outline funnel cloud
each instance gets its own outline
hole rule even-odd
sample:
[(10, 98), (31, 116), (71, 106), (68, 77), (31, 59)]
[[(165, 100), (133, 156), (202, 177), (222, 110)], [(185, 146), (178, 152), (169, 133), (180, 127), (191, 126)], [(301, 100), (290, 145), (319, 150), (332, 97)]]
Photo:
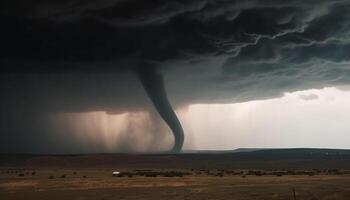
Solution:
[(182, 148), (184, 141), (184, 132), (182, 127), (175, 113), (168, 100), (164, 84), (163, 76), (155, 67), (151, 65), (152, 66), (143, 67), (138, 69), (138, 75), (140, 80), (148, 95), (152, 101), (157, 110), (161, 116), (171, 129), (173, 133), (175, 141), (174, 140), (174, 145), (171, 151), (174, 152), (180, 152)]

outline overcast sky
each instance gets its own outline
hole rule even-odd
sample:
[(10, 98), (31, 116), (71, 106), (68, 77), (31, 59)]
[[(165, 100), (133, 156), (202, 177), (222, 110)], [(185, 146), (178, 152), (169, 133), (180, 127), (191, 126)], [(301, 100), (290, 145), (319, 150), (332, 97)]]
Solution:
[[(205, 149), (229, 149), (239, 147), (331, 147), (346, 148), (347, 134), (348, 93), (346, 87), (350, 82), (350, 2), (346, 0), (268, 0), (200, 0), (182, 1), (114, 0), (58, 1), (52, 0), (28, 2), (23, 0), (0, 1), (1, 36), (0, 42), (0, 152), (70, 153), (85, 152), (155, 151), (164, 150), (180, 151), (184, 141), (184, 148)], [(337, 86), (343, 90), (330, 89)]]
[(191, 105), (187, 111), (180, 112), (180, 118), (183, 122), (187, 134), (192, 135), (188, 138), (193, 141), (188, 148), (201, 149), (229, 149), (245, 147), (248, 148), (287, 148), (304, 147), (327, 148), (350, 148), (350, 128), (349, 124), (350, 110), (350, 91), (344, 91), (333, 88), (327, 88), (320, 90), (309, 90), (290, 93), (286, 93), (283, 97), (273, 99), (233, 104), (217, 104), (213, 105), (203, 104)]
[[(314, 89), (289, 93), (285, 93), (283, 97), (263, 100), (231, 104), (196, 104), (177, 110), (178, 115), (185, 131), (185, 150), (229, 150), (237, 148), (339, 148), (349, 149), (350, 140), (348, 120), (350, 116), (350, 91), (342, 90), (332, 87), (321, 89)], [(150, 125), (148, 113), (138, 112), (109, 115), (104, 112), (89, 112), (91, 113), (67, 114), (61, 115), (61, 120), (69, 120), (69, 129), (73, 129), (82, 145), (101, 144), (107, 152), (111, 152), (123, 145), (125, 151), (130, 150), (142, 151), (147, 149), (147, 146), (154, 143), (151, 132), (155, 130)], [(163, 133), (158, 134), (158, 141), (156, 145), (159, 150), (166, 149), (167, 145), (171, 144), (170, 130), (166, 128), (164, 122), (157, 121), (164, 126), (159, 130)], [(127, 127), (133, 123), (132, 130)], [(124, 134), (128, 130), (127, 136)]]

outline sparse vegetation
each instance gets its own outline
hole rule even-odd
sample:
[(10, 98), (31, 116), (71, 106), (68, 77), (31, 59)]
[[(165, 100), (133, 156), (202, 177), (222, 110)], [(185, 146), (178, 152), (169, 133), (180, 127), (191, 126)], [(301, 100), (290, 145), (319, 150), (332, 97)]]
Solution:
[(115, 177), (132, 177), (136, 176), (153, 177), (178, 177), (189, 176), (193, 175), (200, 176), (204, 175), (209, 176), (223, 177), (226, 176), (234, 176), (238, 175), (244, 177), (248, 176), (247, 175), (260, 177), (265, 176), (275, 176), (279, 177), (283, 176), (304, 175), (309, 176), (322, 175), (334, 175), (345, 174), (339, 170), (335, 169), (329, 170), (325, 170), (323, 171), (318, 169), (314, 169), (310, 171), (304, 170), (284, 170), (286, 169), (278, 170), (248, 170), (244, 171), (240, 170), (234, 171), (236, 170), (226, 170), (222, 169), (214, 170), (200, 170), (188, 169), (190, 170), (174, 171), (161, 171), (143, 170), (139, 170), (123, 172), (117, 175), (112, 175)]
[[(21, 195), (17, 199), (38, 199), (39, 194), (48, 199), (76, 199), (83, 198), (88, 200), (93, 199), (133, 199), (175, 199), (244, 199), (254, 200), (269, 199), (293, 199), (292, 187), (296, 188), (296, 196), (298, 200), (326, 200), (330, 199), (343, 200), (349, 200), (348, 188), (350, 184), (350, 170), (346, 167), (347, 163), (343, 167), (337, 165), (327, 168), (317, 162), (309, 166), (321, 166), (319, 167), (303, 168), (293, 164), (289, 167), (285, 166), (281, 167), (276, 160), (276, 166), (258, 168), (265, 165), (265, 162), (251, 161), (257, 168), (246, 168), (239, 165), (214, 166), (210, 163), (206, 164), (200, 163), (196, 167), (196, 162), (188, 163), (185, 168), (172, 163), (168, 164), (168, 157), (166, 163), (157, 161), (154, 165), (160, 165), (156, 168), (138, 168), (126, 167), (129, 165), (133, 166), (135, 161), (142, 164), (144, 159), (128, 161), (141, 155), (136, 155), (124, 160), (131, 163), (120, 163), (112, 167), (86, 166), (86, 162), (72, 164), (81, 168), (63, 168), (57, 167), (53, 168), (37, 167), (39, 168), (3, 167), (0, 171), (0, 199), (15, 199), (13, 191)], [(115, 176), (120, 178), (112, 178), (112, 172), (121, 172)], [(218, 158), (217, 163), (222, 162)], [(162, 158), (168, 156), (162, 155)]]
[(121, 172), (121, 173), (117, 175), (112, 175), (115, 177), (131, 177), (136, 176), (153, 177), (181, 177), (189, 175), (191, 175), (193, 174), (189, 172), (175, 171), (140, 171), (138, 170), (134, 172)]

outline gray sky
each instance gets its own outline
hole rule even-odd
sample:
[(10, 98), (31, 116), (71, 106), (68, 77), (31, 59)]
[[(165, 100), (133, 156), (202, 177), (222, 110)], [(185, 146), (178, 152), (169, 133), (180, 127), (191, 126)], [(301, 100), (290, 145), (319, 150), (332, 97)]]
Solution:
[[(283, 97), (270, 99), (231, 104), (194, 104), (182, 109), (178, 109), (177, 113), (185, 131), (185, 150), (228, 150), (236, 148), (295, 148), (299, 147), (330, 148), (350, 148), (350, 127), (348, 121), (350, 114), (350, 91), (342, 90), (332, 87), (321, 89), (313, 89), (289, 93), (285, 93)], [(125, 113), (117, 115), (109, 115), (104, 112), (91, 112), (76, 114), (64, 114), (60, 117), (70, 120), (70, 127), (83, 144), (102, 143), (107, 151), (112, 151), (122, 144), (121, 139), (126, 143), (131, 140), (129, 150), (143, 151), (147, 149), (148, 144), (153, 142), (151, 133), (152, 129), (149, 125), (149, 114), (144, 112)], [(163, 126), (160, 130), (165, 137), (158, 137), (163, 140), (157, 144), (160, 150), (165, 149), (171, 144), (170, 130)], [(131, 138), (125, 139), (124, 131), (135, 134)], [(133, 124), (133, 130), (128, 129), (128, 124)]]
[[(180, 151), (185, 133), (185, 148), (204, 149), (228, 149), (239, 147), (346, 147), (347, 87), (350, 83), (350, 1), (342, 0), (268, 0), (194, 0), (190, 1), (106, 0), (102, 1), (86, 0), (57, 1), (53, 0), (27, 2), (22, 0), (12, 0), (0, 2), (1, 38), (0, 43), (0, 152), (56, 153), (150, 151), (168, 150), (174, 144), (174, 151)], [(321, 90), (299, 93), (292, 93), (311, 89)], [(343, 90), (322, 89), (336, 87)]]

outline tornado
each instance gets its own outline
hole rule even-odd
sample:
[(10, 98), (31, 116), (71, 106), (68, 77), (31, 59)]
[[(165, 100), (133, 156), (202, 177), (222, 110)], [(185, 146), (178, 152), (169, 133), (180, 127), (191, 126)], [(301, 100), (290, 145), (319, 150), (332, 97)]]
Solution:
[(174, 144), (171, 150), (171, 152), (175, 153), (179, 153), (182, 148), (184, 140), (184, 132), (180, 122), (177, 117), (168, 99), (165, 88), (164, 83), (163, 76), (159, 70), (155, 66), (149, 65), (145, 65), (137, 69), (137, 73), (140, 80), (147, 94), (151, 100), (153, 104), (162, 118), (167, 124), (172, 131), (174, 138)]

